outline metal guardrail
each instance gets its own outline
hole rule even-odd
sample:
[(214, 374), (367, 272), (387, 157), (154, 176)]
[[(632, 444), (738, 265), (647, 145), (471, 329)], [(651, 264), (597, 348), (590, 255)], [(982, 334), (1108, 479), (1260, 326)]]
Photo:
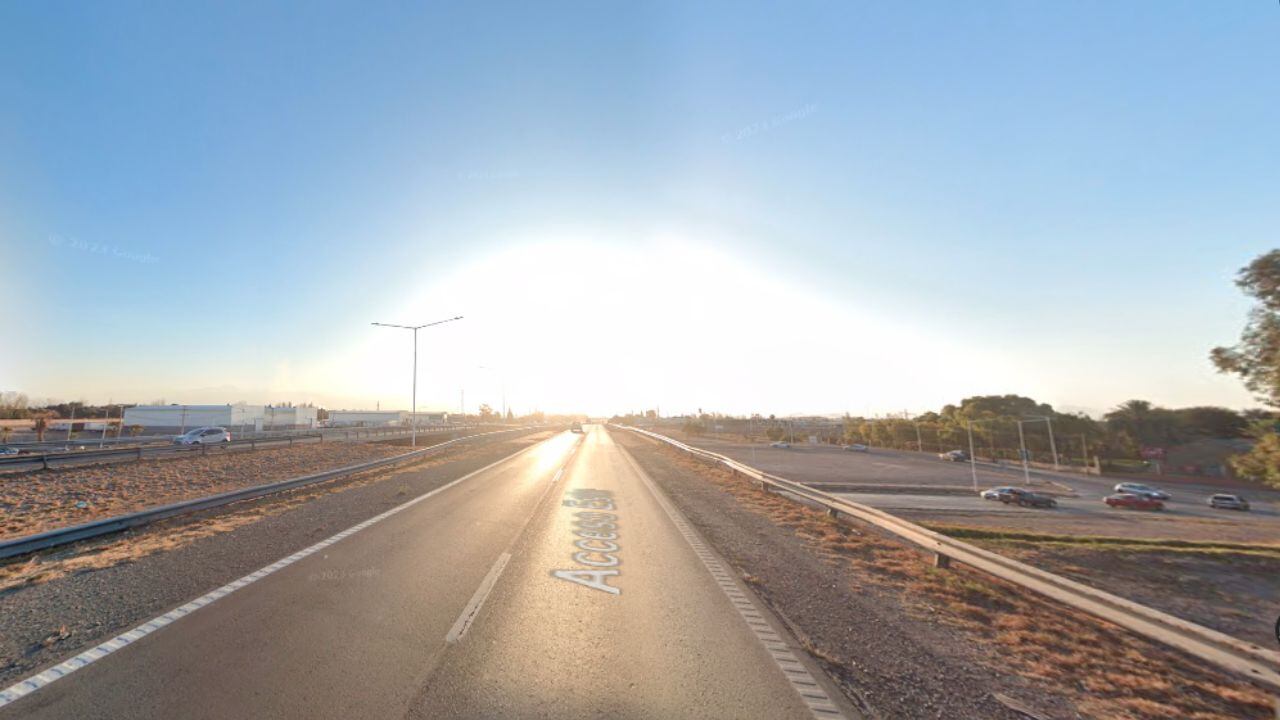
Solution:
[(524, 431), (533, 428), (521, 427), (465, 436), (399, 455), (275, 482), (174, 503), (149, 509), (0, 542), (0, 559), (14, 557), (144, 525), (163, 519), (260, 497), (369, 470), (398, 464), (457, 443), (497, 434)]
[(1106, 592), (1028, 565), (930, 530), (880, 510), (840, 498), (793, 481), (766, 473), (722, 455), (691, 446), (660, 434), (634, 427), (618, 426), (666, 443), (702, 459), (721, 465), (760, 484), (763, 489), (773, 488), (824, 507), (833, 517), (843, 513), (883, 529), (936, 554), (941, 567), (957, 561), (1095, 616), (1155, 641), (1174, 647), (1275, 692), (1280, 692), (1280, 653)]
[[(100, 449), (21, 454), (9, 456), (0, 456), (0, 468), (38, 465), (42, 469), (48, 469), (54, 465), (88, 463), (98, 460), (140, 460), (148, 456), (154, 457), (191, 454), (245, 448), (255, 449), (259, 446), (293, 445), (295, 441), (300, 443), (311, 442), (324, 443), (326, 438), (346, 440), (355, 439), (386, 439), (410, 436), (411, 432), (409, 428), (352, 428), (306, 433), (269, 435), (233, 440), (227, 443), (182, 445), (167, 443), (141, 444), (125, 448)], [(419, 434), (429, 435), (433, 433), (457, 431), (455, 427), (419, 428)]]

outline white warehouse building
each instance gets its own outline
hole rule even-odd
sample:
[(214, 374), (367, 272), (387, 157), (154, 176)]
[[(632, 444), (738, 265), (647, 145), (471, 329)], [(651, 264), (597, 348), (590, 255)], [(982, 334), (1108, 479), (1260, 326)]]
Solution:
[[(328, 413), (329, 425), (336, 427), (346, 426), (351, 427), (376, 427), (392, 425), (398, 425), (409, 426), (411, 413), (407, 411), (371, 411), (349, 410), (333, 410)], [(448, 423), (448, 412), (430, 412), (424, 411), (417, 413), (417, 422), (418, 426), (427, 425), (442, 425)]]
[(133, 425), (141, 426), (148, 432), (175, 433), (202, 426), (218, 426), (241, 432), (264, 429), (264, 406), (239, 404), (235, 405), (173, 405), (142, 405), (126, 408), (123, 417), (123, 424), (126, 428)]
[(266, 406), (264, 410), (264, 418), (263, 425), (265, 430), (280, 429), (309, 429), (317, 426), (317, 409), (313, 407), (280, 407)]

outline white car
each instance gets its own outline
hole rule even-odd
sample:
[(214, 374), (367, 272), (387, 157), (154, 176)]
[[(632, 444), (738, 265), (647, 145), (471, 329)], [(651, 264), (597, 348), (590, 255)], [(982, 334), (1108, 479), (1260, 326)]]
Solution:
[(217, 427), (203, 427), (193, 429), (174, 438), (173, 443), (179, 445), (200, 445), (226, 443), (231, 442), (231, 436), (227, 428)]
[(844, 450), (854, 452), (862, 452), (864, 453), (869, 452), (868, 446), (862, 444), (854, 444), (850, 444), (842, 446)]
[(1163, 501), (1171, 500), (1170, 494), (1161, 490), (1139, 483), (1123, 482), (1114, 486), (1114, 492), (1148, 496)]
[(780, 448), (787, 449), (791, 447), (791, 443), (784, 441), (773, 441), (770, 446), (774, 448)]

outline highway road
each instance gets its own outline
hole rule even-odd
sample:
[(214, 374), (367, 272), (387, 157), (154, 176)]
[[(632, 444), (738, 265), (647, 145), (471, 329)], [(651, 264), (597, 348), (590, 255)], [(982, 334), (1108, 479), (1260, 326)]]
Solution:
[(780, 626), (696, 534), (628, 455), (602, 428), (588, 426), (586, 436), (565, 433), (395, 507), (284, 559), (98, 645), (0, 693), (1, 718), (454, 717), (683, 717), (794, 718), (853, 716), (841, 699)]

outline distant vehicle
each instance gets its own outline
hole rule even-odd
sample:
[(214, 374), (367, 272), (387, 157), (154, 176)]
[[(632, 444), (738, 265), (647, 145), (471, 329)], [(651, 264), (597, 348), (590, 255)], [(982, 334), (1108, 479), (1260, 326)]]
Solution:
[(1113, 490), (1117, 493), (1125, 493), (1149, 496), (1162, 501), (1166, 501), (1172, 499), (1169, 493), (1160, 490), (1143, 484), (1137, 483), (1123, 482), (1114, 486)]
[(956, 462), (961, 462), (968, 461), (969, 459), (968, 453), (960, 449), (956, 449), (938, 454), (939, 459)]
[(783, 441), (774, 441), (769, 445), (774, 448), (779, 448), (788, 449), (792, 446), (789, 442)]
[(1151, 495), (1119, 492), (1104, 498), (1104, 502), (1110, 507), (1117, 508), (1160, 510), (1164, 509), (1163, 501)]
[(1245, 511), (1250, 511), (1250, 504), (1243, 496), (1231, 494), (1215, 494), (1209, 498), (1208, 503), (1211, 508), (1220, 509), (1227, 509)]
[(8, 446), (0, 446), (0, 456), (11, 455), (16, 455), (20, 452), (18, 449)]
[(227, 443), (231, 442), (231, 435), (227, 429), (222, 427), (203, 427), (193, 429), (174, 438), (173, 443), (179, 445), (201, 445)]
[(581, 423), (576, 421), (571, 424), (571, 432), (575, 433), (584, 434), (584, 430)]
[(984, 491), (980, 494), (983, 499), (1000, 501), (1006, 504), (1015, 504), (1025, 507), (1037, 507), (1052, 508), (1058, 505), (1054, 498), (1017, 487), (1006, 486), (994, 488)]
[(843, 450), (854, 452), (862, 452), (864, 453), (869, 452), (869, 447), (865, 445), (861, 444), (848, 444), (843, 446)]

